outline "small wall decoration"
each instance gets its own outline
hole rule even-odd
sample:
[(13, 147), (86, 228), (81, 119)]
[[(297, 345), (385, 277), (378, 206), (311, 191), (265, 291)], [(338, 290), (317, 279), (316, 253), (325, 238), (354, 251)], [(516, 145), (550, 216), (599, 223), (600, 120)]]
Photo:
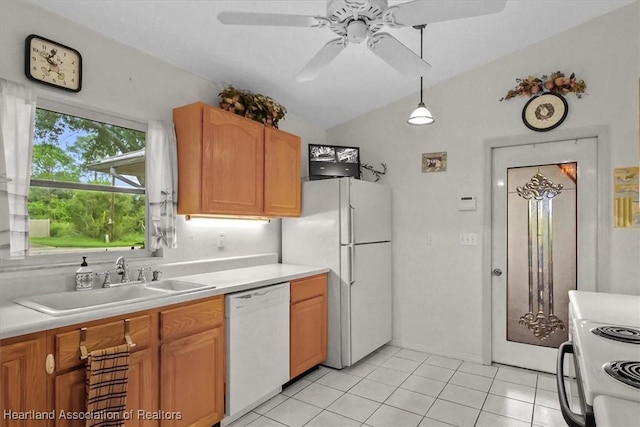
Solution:
[(447, 152), (437, 152), (433, 153), (422, 153), (422, 173), (433, 172), (441, 172), (446, 171), (447, 165)]
[(549, 92), (530, 99), (523, 108), (522, 115), (522, 119), (524, 123), (529, 129), (540, 132), (552, 130), (560, 125), (564, 120), (568, 113), (568, 102), (560, 95)]
[(278, 103), (268, 96), (253, 93), (247, 90), (237, 89), (231, 86), (224, 89), (219, 95), (221, 100), (219, 104), (220, 108), (264, 124), (271, 127), (278, 128), (278, 121), (284, 118), (287, 112), (285, 107)]
[(509, 90), (507, 93), (500, 101), (512, 99), (517, 96), (536, 96), (545, 92), (550, 92), (564, 95), (570, 93), (575, 93), (577, 98), (582, 98), (586, 88), (586, 83), (583, 79), (577, 80), (574, 72), (567, 78), (563, 72), (557, 71), (549, 76), (543, 74), (541, 77), (529, 76), (525, 79), (516, 78), (517, 86), (513, 89)]
[(618, 168), (614, 169), (614, 227), (619, 228), (640, 228), (640, 199), (639, 195), (640, 185), (640, 167), (627, 167), (625, 168)]
[(374, 182), (378, 182), (381, 178), (381, 176), (386, 174), (387, 170), (387, 166), (385, 163), (381, 163), (382, 169), (383, 170), (376, 170), (372, 165), (365, 163), (361, 163), (360, 165), (360, 169), (368, 171), (372, 174), (373, 174), (375, 178)]
[(578, 99), (585, 95), (586, 83), (581, 79), (577, 79), (574, 72), (567, 78), (562, 71), (557, 71), (549, 76), (545, 75), (538, 77), (530, 75), (525, 79), (516, 78), (517, 86), (506, 93), (499, 101), (508, 100), (519, 96), (532, 97), (526, 104), (522, 113), (522, 120), (529, 129), (540, 132), (552, 130), (560, 125), (568, 115), (568, 104), (563, 95), (574, 93)]

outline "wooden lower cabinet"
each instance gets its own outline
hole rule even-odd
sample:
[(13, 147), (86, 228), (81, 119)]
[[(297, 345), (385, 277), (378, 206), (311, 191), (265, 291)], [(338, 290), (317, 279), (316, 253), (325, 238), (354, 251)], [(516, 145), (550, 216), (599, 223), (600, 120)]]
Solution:
[[(57, 375), (54, 380), (54, 407), (56, 411), (55, 427), (69, 427), (73, 426), (82, 427), (85, 425), (85, 420), (74, 420), (74, 415), (85, 411), (86, 407), (85, 402), (86, 397), (85, 380), (85, 372), (84, 368), (79, 368), (64, 374)], [(69, 415), (64, 417), (59, 416), (61, 411)]]
[(47, 397), (47, 374), (45, 370), (46, 348), (46, 334), (43, 332), (30, 335), (20, 339), (11, 339), (3, 340), (0, 347), (0, 425), (8, 427), (26, 427), (51, 425), (46, 421), (35, 421), (31, 419), (16, 419), (32, 410), (39, 413), (46, 412), (49, 408)]
[(327, 356), (327, 275), (323, 274), (302, 279), (291, 281), (290, 330), (290, 378), (294, 378), (302, 373), (326, 360)]
[[(127, 400), (127, 427), (209, 427), (224, 418), (225, 355), (224, 295), (205, 299), (56, 329), (0, 341), (0, 411), (2, 427), (82, 427), (86, 423), (76, 416), (86, 410), (85, 362), (80, 359), (80, 342), (83, 335), (88, 352), (124, 343), (126, 329), (136, 346), (131, 348)], [(322, 274), (291, 281), (290, 328), (290, 373), (293, 378), (327, 359), (327, 275)], [(19, 413), (34, 412), (55, 414), (52, 420), (14, 419), (3, 415), (12, 412)]]
[[(86, 411), (86, 391), (85, 362), (80, 359), (80, 328), (86, 328), (85, 344), (88, 352), (124, 343), (125, 319), (129, 319), (129, 334), (136, 345), (131, 348), (128, 378), (126, 427), (188, 427), (211, 426), (224, 418), (224, 295), (211, 298), (71, 326), (3, 340), (0, 345), (0, 427), (84, 427), (86, 421), (78, 416)], [(17, 419), (19, 414), (31, 412), (55, 414), (50, 420)], [(48, 374), (46, 360), (56, 361), (50, 364)], [(16, 413), (16, 420), (4, 414)]]
[[(125, 423), (125, 427), (153, 427), (158, 425), (158, 420), (153, 417), (158, 412), (157, 375), (154, 362), (155, 356), (151, 348), (131, 353), (128, 379), (127, 402), (126, 416), (130, 418)], [(75, 414), (86, 412), (86, 383), (85, 368), (81, 367), (69, 372), (56, 376), (54, 386), (54, 404), (57, 416), (55, 422), (55, 427), (84, 427), (86, 421), (73, 418)], [(58, 416), (61, 412), (69, 414), (68, 418)]]
[(181, 414), (181, 419), (174, 418), (162, 421), (162, 426), (172, 427), (185, 426), (209, 426), (221, 420), (224, 416), (224, 327), (217, 328), (175, 340), (161, 346), (161, 407), (163, 411)]
[(162, 310), (159, 315), (161, 344), (160, 353), (160, 388), (161, 392), (160, 407), (164, 412), (180, 414), (180, 417), (173, 417), (162, 420), (161, 427), (189, 427), (211, 426), (224, 418), (224, 381), (225, 377), (224, 346), (224, 295), (193, 303), (180, 305)]

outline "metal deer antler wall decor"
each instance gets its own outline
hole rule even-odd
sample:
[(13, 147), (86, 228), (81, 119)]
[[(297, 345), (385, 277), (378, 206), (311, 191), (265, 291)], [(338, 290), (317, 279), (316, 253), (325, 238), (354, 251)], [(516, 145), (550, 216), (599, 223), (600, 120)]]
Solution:
[[(553, 199), (561, 193), (563, 188), (563, 184), (555, 184), (544, 175), (537, 172), (524, 186), (516, 188), (518, 195), (528, 201), (528, 242), (529, 264), (528, 268), (529, 302), (529, 312), (521, 316), (519, 322), (532, 331), (534, 336), (543, 341), (559, 329), (564, 330), (566, 325), (554, 314), (553, 275)], [(534, 314), (534, 302), (537, 302), (537, 313)], [(544, 313), (546, 308), (549, 313)]]

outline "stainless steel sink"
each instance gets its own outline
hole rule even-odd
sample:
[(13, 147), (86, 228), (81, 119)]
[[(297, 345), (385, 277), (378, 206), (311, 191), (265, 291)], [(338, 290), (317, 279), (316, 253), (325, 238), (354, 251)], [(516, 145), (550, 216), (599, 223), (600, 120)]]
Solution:
[(139, 284), (128, 284), (121, 286), (83, 291), (72, 291), (53, 293), (19, 298), (14, 300), (14, 302), (29, 308), (51, 315), (58, 316), (79, 313), (97, 309), (138, 302), (159, 298), (166, 296), (167, 292), (156, 289), (152, 289)]
[(213, 286), (209, 286), (201, 284), (180, 281), (178, 280), (168, 279), (154, 282), (150, 282), (146, 284), (146, 288), (167, 292), (188, 292), (200, 290), (205, 288), (210, 289), (216, 288)]

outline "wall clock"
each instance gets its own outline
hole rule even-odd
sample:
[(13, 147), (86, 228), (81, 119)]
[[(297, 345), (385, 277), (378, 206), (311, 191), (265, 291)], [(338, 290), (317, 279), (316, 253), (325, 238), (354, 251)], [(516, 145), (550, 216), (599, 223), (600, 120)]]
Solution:
[(568, 113), (568, 104), (563, 96), (553, 93), (545, 93), (529, 100), (525, 105), (522, 112), (522, 118), (525, 125), (532, 130), (542, 132), (551, 130), (559, 126), (565, 119)]
[(75, 49), (37, 35), (31, 34), (25, 39), (25, 74), (30, 80), (67, 90), (74, 92), (80, 92), (82, 84), (82, 58), (80, 53)]

